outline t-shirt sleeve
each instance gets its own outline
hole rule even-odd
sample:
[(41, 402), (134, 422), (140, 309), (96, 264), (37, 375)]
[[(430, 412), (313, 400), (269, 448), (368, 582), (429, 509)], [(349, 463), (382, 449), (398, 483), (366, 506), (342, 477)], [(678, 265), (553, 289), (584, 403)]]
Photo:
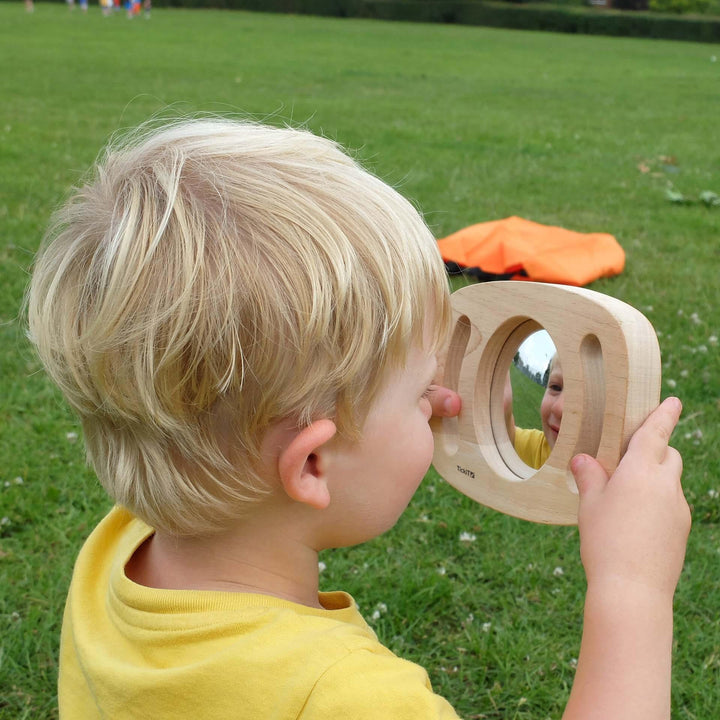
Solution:
[(543, 431), (536, 429), (525, 429), (516, 427), (515, 432), (514, 449), (522, 461), (531, 468), (538, 469), (544, 464), (550, 453), (550, 448)]
[(304, 720), (460, 720), (458, 716), (448, 701), (433, 692), (426, 671), (420, 666), (391, 654), (381, 655), (368, 650), (355, 650), (328, 668), (315, 685), (299, 717)]

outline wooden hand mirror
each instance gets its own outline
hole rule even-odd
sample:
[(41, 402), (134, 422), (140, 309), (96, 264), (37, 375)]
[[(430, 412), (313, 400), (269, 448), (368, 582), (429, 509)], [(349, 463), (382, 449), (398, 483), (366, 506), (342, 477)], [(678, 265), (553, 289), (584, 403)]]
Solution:
[[(582, 452), (596, 457), (609, 474), (614, 471), (632, 435), (659, 402), (661, 375), (660, 350), (652, 325), (638, 310), (615, 298), (582, 288), (539, 283), (506, 281), (476, 284), (461, 288), (452, 295), (453, 329), (450, 343), (440, 358), (439, 382), (459, 393), (464, 404), (457, 418), (434, 418), (435, 450), (433, 465), (445, 480), (477, 502), (513, 516), (541, 523), (572, 524), (577, 523), (578, 495), (569, 465), (572, 456)], [(547, 461), (536, 471), (520, 459), (510, 436), (507, 419), (506, 384), (511, 363), (524, 339), (543, 327), (550, 334), (562, 367), (564, 404), (561, 427)]]

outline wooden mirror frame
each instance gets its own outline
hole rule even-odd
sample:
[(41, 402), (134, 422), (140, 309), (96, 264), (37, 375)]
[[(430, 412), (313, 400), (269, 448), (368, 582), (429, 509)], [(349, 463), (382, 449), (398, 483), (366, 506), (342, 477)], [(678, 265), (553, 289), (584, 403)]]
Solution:
[[(464, 406), (457, 418), (433, 418), (432, 425), (435, 438), (434, 466), (440, 475), (453, 486), (479, 503), (513, 516), (540, 523), (568, 525), (577, 523), (578, 494), (568, 465), (572, 457), (581, 452), (593, 455), (612, 474), (633, 434), (659, 402), (661, 377), (660, 350), (653, 327), (640, 311), (617, 299), (584, 288), (528, 282), (507, 281), (475, 284), (460, 289), (452, 294), (453, 328), (450, 343), (440, 358), (438, 382), (460, 393)], [(503, 389), (509, 365), (522, 340), (540, 327), (548, 331), (556, 346), (564, 374), (564, 408), (560, 434), (547, 462), (538, 470), (531, 469), (518, 458), (508, 436), (503, 409)]]

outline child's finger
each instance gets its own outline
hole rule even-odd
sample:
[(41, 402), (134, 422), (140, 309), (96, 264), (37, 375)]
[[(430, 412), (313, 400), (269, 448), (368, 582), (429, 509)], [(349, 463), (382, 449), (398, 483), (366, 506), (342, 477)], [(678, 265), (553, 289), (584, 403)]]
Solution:
[(596, 459), (588, 455), (582, 454), (576, 456), (572, 459), (570, 467), (576, 483), (580, 497), (581, 503), (584, 499), (588, 499), (602, 492), (607, 484), (608, 480), (608, 476), (604, 469)]
[(438, 417), (453, 417), (459, 414), (461, 407), (461, 398), (457, 393), (441, 385), (434, 385), (430, 387), (429, 398), (432, 410), (432, 415)]
[(663, 461), (666, 467), (679, 478), (681, 477), (683, 470), (683, 462), (682, 457), (676, 449), (672, 447), (668, 447), (666, 450), (666, 454)]
[(668, 443), (671, 435), (679, 419), (682, 408), (680, 400), (675, 397), (669, 397), (661, 405), (652, 412), (630, 441), (629, 450), (638, 445), (642, 445), (645, 451), (650, 453), (651, 458), (661, 463), (665, 459), (668, 449)]

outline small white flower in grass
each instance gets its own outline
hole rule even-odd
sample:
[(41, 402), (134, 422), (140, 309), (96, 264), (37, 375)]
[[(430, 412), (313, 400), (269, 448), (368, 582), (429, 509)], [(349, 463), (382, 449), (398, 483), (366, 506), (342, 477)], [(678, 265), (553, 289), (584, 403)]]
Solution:
[(437, 573), (442, 576), (446, 574), (446, 568), (443, 566), (441, 566), (437, 568)]
[(11, 612), (11, 620), (15, 622), (19, 622), (21, 618), (20, 614), (16, 611)]
[(319, 561), (318, 564), (318, 569), (320, 573), (321, 573), (327, 569), (326, 563), (322, 562), (324, 561)]
[(713, 346), (717, 346), (718, 344), (718, 337), (715, 335), (711, 335), (708, 339), (708, 343)]
[(559, 577), (564, 575), (564, 571), (562, 567), (558, 566), (553, 570), (553, 574), (555, 577)]
[(9, 517), (5, 516), (0, 519), (0, 525), (4, 526), (9, 524), (11, 522), (10, 521)]
[(701, 345), (696, 349), (701, 353), (707, 353), (708, 351), (708, 349), (706, 345)]
[(476, 540), (476, 535), (473, 534), (468, 532), (462, 532), (459, 537), (460, 542), (468, 542), (468, 543), (477, 541)]
[(710, 489), (707, 494), (712, 499), (717, 499), (720, 495), (720, 494), (717, 489)]
[(578, 661), (577, 658), (571, 658), (569, 662), (570, 666), (574, 668), (577, 668)]
[(66, 435), (66, 440), (71, 444), (76, 442), (78, 438), (78, 433), (76, 432), (67, 432)]
[(668, 387), (672, 389), (676, 388), (677, 384), (677, 382), (673, 379), (667, 379), (666, 384), (667, 382)]
[(469, 613), (465, 621), (468, 624), (473, 622), (475, 618), (474, 617), (473, 613)]
[(387, 606), (384, 602), (379, 602), (376, 607), (371, 616), (372, 620), (374, 621), (378, 620), (381, 616), (387, 612)]
[(682, 309), (678, 309), (677, 314), (678, 316), (682, 316), (684, 315), (684, 311)]
[(680, 372), (680, 376), (684, 378), (687, 378), (689, 374), (689, 370), (685, 369)]
[(23, 485), (24, 483), (23, 478), (19, 476), (13, 479), (13, 483), (16, 485)]
[(692, 320), (693, 324), (697, 325), (701, 323), (698, 313), (695, 312), (690, 315), (691, 322)]
[(481, 628), (483, 632), (488, 633), (492, 627), (492, 623), (490, 622), (486, 622), (482, 624)]

